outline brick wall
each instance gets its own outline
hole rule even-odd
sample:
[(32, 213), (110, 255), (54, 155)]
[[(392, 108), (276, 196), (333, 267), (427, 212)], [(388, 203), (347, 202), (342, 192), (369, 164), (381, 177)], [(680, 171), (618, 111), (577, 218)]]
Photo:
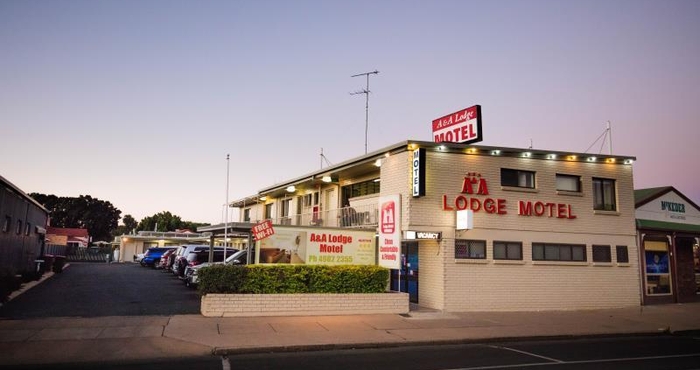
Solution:
[(384, 314), (404, 314), (409, 312), (408, 295), (404, 293), (380, 293), (376, 294), (207, 294), (201, 298), (201, 312), (203, 316), (212, 317), (280, 316), (290, 315), (295, 316), (326, 315)]

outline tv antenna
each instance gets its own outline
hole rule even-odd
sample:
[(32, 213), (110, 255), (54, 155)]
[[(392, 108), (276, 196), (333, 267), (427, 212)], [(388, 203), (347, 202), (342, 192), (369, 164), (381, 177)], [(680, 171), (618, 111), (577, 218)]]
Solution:
[(599, 141), (601, 141), (601, 145), (598, 153), (599, 155), (602, 151), (606, 140), (606, 137), (609, 145), (609, 154), (612, 155), (613, 153), (612, 140), (612, 136), (611, 125), (610, 121), (607, 121), (607, 127), (605, 131), (592, 143), (584, 153), (588, 153), (589, 150)]
[(324, 161), (328, 167), (332, 165), (324, 154), (323, 152), (323, 148), (321, 148), (320, 156), (321, 158), (321, 164), (320, 168), (323, 169)]
[(370, 94), (369, 85), (369, 76), (372, 74), (377, 74), (379, 73), (378, 69), (373, 71), (358, 74), (350, 76), (353, 77), (366, 76), (366, 89), (356, 91), (349, 94), (351, 95), (366, 94), (366, 115), (365, 136), (365, 154), (367, 154), (367, 146), (368, 124), (368, 110), (369, 92)]

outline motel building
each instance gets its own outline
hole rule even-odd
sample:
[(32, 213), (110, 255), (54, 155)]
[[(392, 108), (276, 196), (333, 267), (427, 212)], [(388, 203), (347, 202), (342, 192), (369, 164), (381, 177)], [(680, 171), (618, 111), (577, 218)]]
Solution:
[[(304, 228), (308, 245), (326, 234), (336, 243), (316, 250), (323, 256), (313, 258), (276, 256), (260, 263), (284, 260), (288, 263), (309, 263), (313, 261), (351, 261), (347, 257), (332, 259), (344, 252), (342, 240), (353, 232), (366, 232), (375, 237), (376, 249), (373, 263), (392, 268), (391, 289), (409, 293), (410, 301), (421, 306), (445, 311), (593, 309), (641, 305), (642, 300), (633, 183), (633, 157), (483, 146), (466, 143), (432, 142), (408, 140), (262, 189), (256, 194), (230, 203), (241, 212), (236, 227), (245, 228), (269, 219), (278, 231), (290, 227)], [(299, 238), (290, 237), (287, 242), (299, 244)], [(207, 230), (220, 233), (214, 225)]]

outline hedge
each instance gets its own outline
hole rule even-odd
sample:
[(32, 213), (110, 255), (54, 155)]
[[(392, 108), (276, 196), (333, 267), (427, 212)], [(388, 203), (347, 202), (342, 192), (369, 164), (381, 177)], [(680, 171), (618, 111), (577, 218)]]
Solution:
[(362, 265), (343, 265), (337, 266), (315, 265), (216, 265), (203, 268), (198, 271), (198, 291), (202, 296), (209, 293), (232, 294), (273, 294), (296, 293), (380, 293), (385, 291), (389, 278), (389, 270), (383, 267)]

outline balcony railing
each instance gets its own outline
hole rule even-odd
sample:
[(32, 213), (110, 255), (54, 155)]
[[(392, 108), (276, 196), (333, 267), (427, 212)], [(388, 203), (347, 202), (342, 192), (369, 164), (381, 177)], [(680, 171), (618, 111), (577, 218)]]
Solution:
[(378, 223), (378, 208), (377, 204), (365, 204), (348, 207), (339, 208), (316, 212), (311, 212), (298, 214), (285, 217), (280, 217), (271, 219), (273, 224), (282, 225), (307, 226), (339, 227), (354, 228), (364, 228), (373, 229), (377, 227)]

